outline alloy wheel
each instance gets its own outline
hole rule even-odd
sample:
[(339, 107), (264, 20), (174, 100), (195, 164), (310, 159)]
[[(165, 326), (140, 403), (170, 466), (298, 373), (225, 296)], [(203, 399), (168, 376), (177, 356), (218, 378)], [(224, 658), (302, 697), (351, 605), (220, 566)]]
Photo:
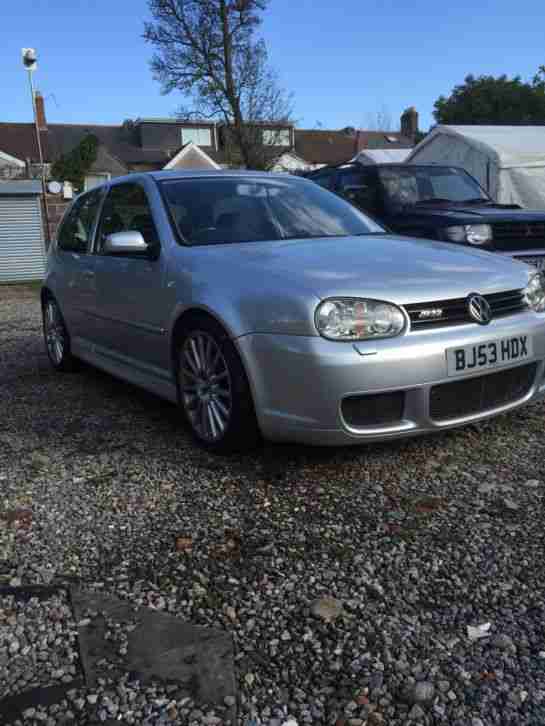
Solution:
[(44, 312), (44, 324), (46, 343), (50, 357), (56, 365), (60, 365), (66, 352), (66, 334), (63, 322), (56, 304), (53, 300), (48, 300), (45, 305)]
[(186, 337), (181, 351), (179, 375), (181, 398), (187, 416), (196, 434), (205, 441), (212, 443), (221, 440), (227, 431), (232, 412), (232, 391), (231, 378), (227, 362), (215, 338), (206, 332), (194, 331)]

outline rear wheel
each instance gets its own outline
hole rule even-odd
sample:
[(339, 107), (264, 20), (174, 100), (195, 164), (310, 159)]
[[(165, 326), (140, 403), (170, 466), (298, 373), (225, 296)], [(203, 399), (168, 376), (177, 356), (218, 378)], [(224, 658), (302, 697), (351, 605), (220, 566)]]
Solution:
[(71, 355), (70, 340), (66, 326), (58, 305), (53, 297), (49, 296), (45, 298), (42, 304), (43, 331), (46, 348), (49, 359), (54, 368), (61, 371), (73, 371), (77, 365), (77, 360)]
[(221, 453), (247, 450), (256, 446), (260, 437), (251, 392), (245, 372), (235, 347), (221, 327), (209, 318), (199, 316), (190, 321), (180, 337), (177, 352), (177, 369), (179, 400), (185, 418), (195, 438), (207, 449)]

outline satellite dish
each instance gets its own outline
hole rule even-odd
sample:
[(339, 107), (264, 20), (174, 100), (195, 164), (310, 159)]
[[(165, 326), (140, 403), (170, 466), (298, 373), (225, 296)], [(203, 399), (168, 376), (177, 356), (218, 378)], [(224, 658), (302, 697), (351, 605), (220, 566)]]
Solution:
[(51, 194), (59, 194), (62, 190), (62, 185), (57, 181), (50, 181), (48, 185), (48, 189)]
[(23, 64), (26, 69), (30, 71), (35, 71), (37, 68), (37, 54), (35, 49), (31, 48), (22, 48), (21, 51)]

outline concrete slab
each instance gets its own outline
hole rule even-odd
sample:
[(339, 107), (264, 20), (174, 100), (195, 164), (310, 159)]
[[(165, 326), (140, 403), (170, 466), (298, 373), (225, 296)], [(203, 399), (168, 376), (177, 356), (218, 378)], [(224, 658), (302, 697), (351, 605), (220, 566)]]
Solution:
[[(95, 686), (99, 677), (110, 677), (129, 672), (145, 684), (153, 680), (176, 684), (190, 696), (196, 700), (211, 704), (223, 704), (225, 697), (235, 695), (233, 640), (230, 634), (218, 629), (194, 626), (174, 616), (144, 608), (135, 609), (130, 603), (109, 596), (81, 591), (72, 591), (72, 601), (77, 622), (81, 622), (87, 610), (98, 612), (99, 616), (92, 618), (90, 623), (78, 627), (82, 662), (87, 684), (91, 687)], [(136, 627), (128, 635), (126, 656), (120, 656), (118, 644), (104, 638), (108, 626), (107, 619), (121, 625), (130, 623)]]

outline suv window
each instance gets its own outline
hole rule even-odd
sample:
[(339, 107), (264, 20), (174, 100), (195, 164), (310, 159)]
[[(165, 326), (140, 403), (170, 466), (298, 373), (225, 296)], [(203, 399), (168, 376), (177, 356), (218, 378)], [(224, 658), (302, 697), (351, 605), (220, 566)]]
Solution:
[(102, 190), (97, 190), (84, 195), (76, 200), (63, 221), (58, 234), (58, 247), (63, 250), (83, 254), (89, 252), (91, 246), (95, 222), (100, 204), (103, 194)]
[(339, 190), (341, 191), (348, 187), (361, 186), (365, 183), (363, 174), (361, 170), (357, 169), (353, 169), (340, 172), (339, 177)]
[(342, 171), (339, 176), (339, 181), (338, 190), (345, 198), (365, 211), (376, 214), (379, 206), (379, 200), (378, 183), (373, 173), (368, 170), (356, 169)]
[(328, 189), (332, 189), (335, 173), (330, 170), (329, 171), (318, 173), (309, 177), (312, 181), (324, 188)]
[(114, 185), (110, 190), (103, 206), (98, 237), (98, 251), (101, 252), (103, 242), (108, 235), (125, 231), (137, 231), (141, 233), (146, 243), (154, 246), (158, 245), (158, 237), (149, 202), (143, 186), (133, 183)]

